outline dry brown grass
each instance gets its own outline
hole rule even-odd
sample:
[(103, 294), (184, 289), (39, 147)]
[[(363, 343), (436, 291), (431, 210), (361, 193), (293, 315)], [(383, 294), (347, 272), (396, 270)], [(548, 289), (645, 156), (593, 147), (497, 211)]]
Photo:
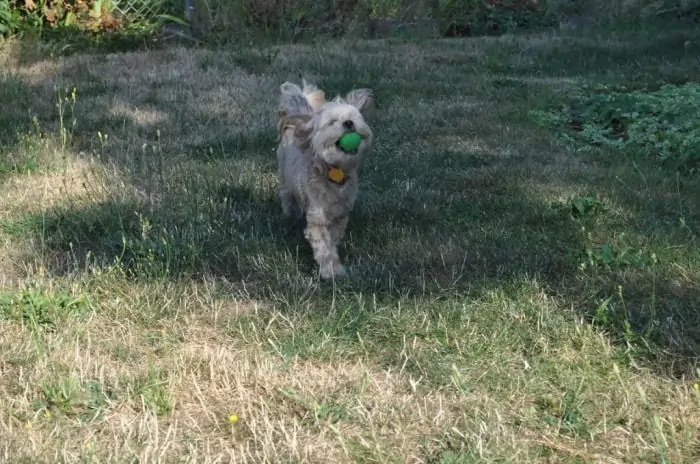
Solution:
[[(4, 371), (3, 398), (0, 409), (8, 413), (1, 422), (6, 457), (32, 456), (41, 461), (63, 460), (72, 461), (87, 454), (102, 462), (137, 458), (148, 462), (169, 461), (187, 454), (190, 460), (213, 462), (232, 459), (271, 462), (292, 459), (314, 462), (349, 462), (342, 444), (355, 439), (373, 449), (367, 440), (378, 439), (377, 443), (384, 451), (414, 462), (421, 438), (456, 424), (456, 412), (448, 406), (455, 400), (439, 393), (412, 393), (404, 376), (356, 363), (339, 361), (328, 363), (296, 361), (288, 363), (262, 349), (263, 340), (232, 341), (211, 321), (196, 315), (207, 310), (191, 303), (187, 314), (157, 323), (160, 328), (145, 329), (127, 320), (116, 325), (113, 316), (90, 315), (85, 321), (63, 328), (60, 335), (45, 337), (39, 359), (29, 331), (17, 324), (5, 324), (0, 341), (4, 364), (15, 365)], [(31, 402), (43, 396), (41, 386), (68, 380), (83, 384), (91, 381), (116, 394), (101, 410), (102, 417), (89, 423), (83, 415), (90, 399), (69, 390), (70, 414), (58, 418), (46, 411), (39, 413)], [(158, 401), (172, 401), (173, 413), (166, 418), (156, 416), (151, 408), (149, 391), (139, 393), (137, 383), (153, 369), (162, 369), (163, 375), (151, 388), (159, 393)], [(332, 411), (323, 410), (330, 398), (354, 424), (333, 426)], [(238, 423), (228, 420), (233, 413), (238, 416)]]
[[(388, 42), (278, 47), (271, 51), (176, 49), (103, 55), (79, 55), (12, 66), (7, 82), (39, 122), (42, 134), (15, 121), (6, 133), (25, 132), (9, 144), (15, 160), (36, 159), (37, 170), (5, 172), (0, 190), (0, 261), (4, 287), (0, 302), (0, 459), (6, 462), (502, 462), (697, 462), (700, 392), (693, 389), (692, 362), (673, 351), (591, 325), (586, 318), (613, 284), (638, 279), (628, 313), (648, 308), (646, 269), (586, 273), (572, 252), (589, 245), (579, 226), (550, 206), (595, 192), (607, 209), (591, 240), (608, 237), (621, 224), (666, 260), (659, 276), (673, 280), (673, 301), (658, 282), (658, 301), (678, 310), (655, 309), (678, 333), (668, 338), (689, 343), (681, 325), (698, 289), (689, 283), (700, 273), (685, 242), (657, 241), (631, 225), (643, 221), (642, 213), (674, 203), (693, 205), (687, 190), (656, 182), (657, 195), (641, 204), (633, 202), (655, 182), (645, 170), (647, 184), (624, 196), (636, 174), (575, 153), (522, 120), (538, 99), (556, 99), (592, 76), (542, 65), (566, 47), (596, 47), (617, 54), (618, 41), (537, 36), (394, 45)], [(274, 171), (275, 91), (299, 67), (321, 76), (328, 95), (366, 84), (375, 87), (380, 105), (371, 120), (379, 135), (376, 152), (364, 167), (362, 199), (346, 248), (354, 275), (349, 282), (323, 287), (305, 266), (305, 252), (278, 218)], [(74, 113), (63, 101), (70, 141), (61, 142), (56, 90), (78, 88)], [(683, 361), (682, 376), (670, 376), (664, 355)]]
[[(136, 459), (148, 462), (170, 462), (186, 457), (186, 461), (207, 462), (237, 461), (276, 462), (292, 459), (307, 462), (354, 462), (361, 455), (380, 461), (424, 462), (425, 456), (439, 451), (447, 438), (473, 443), (475, 456), (487, 460), (505, 455), (526, 456), (544, 445), (555, 451), (563, 462), (576, 457), (597, 462), (629, 462), (653, 452), (658, 445), (643, 439), (637, 421), (646, 422), (645, 402), (640, 402), (640, 388), (649, 404), (669, 406), (655, 410), (669, 439), (683, 439), (673, 435), (700, 433), (689, 388), (666, 382), (649, 373), (606, 375), (609, 384), (605, 392), (590, 392), (600, 408), (625, 421), (606, 430), (604, 423), (590, 431), (592, 438), (566, 438), (555, 427), (533, 430), (522, 426), (532, 420), (535, 385), (543, 380), (529, 377), (527, 359), (514, 359), (510, 370), (519, 377), (512, 390), (499, 393), (479, 382), (486, 372), (461, 373), (470, 393), (434, 390), (404, 372), (383, 369), (368, 359), (322, 362), (282, 358), (270, 353), (263, 326), (244, 339), (225, 335), (221, 330), (240, 316), (199, 304), (189, 287), (143, 288), (148, 294), (160, 289), (177, 308), (178, 316), (161, 319), (146, 327), (122, 312), (130, 298), (138, 298), (138, 289), (126, 290), (130, 295), (109, 295), (84, 319), (59, 327), (56, 333), (43, 335), (40, 344), (30, 330), (17, 323), (5, 323), (0, 337), (3, 371), (0, 430), (5, 438), (3, 453), (8, 462), (28, 455), (36, 462), (77, 461), (84, 457), (100, 463)], [(543, 346), (546, 355), (570, 366), (580, 366), (590, 355), (611, 353), (615, 349), (586, 325), (577, 325), (573, 331), (586, 345), (575, 351), (566, 346)], [(94, 383), (110, 395), (98, 409), (87, 385)], [(409, 344), (407, 356), (432, 347)], [(37, 402), (60, 400), (53, 408), (37, 407)], [(551, 396), (549, 408), (556, 409), (560, 400)], [(65, 394), (46, 394), (62, 386)], [(172, 408), (172, 412), (158, 415), (159, 408)], [(589, 390), (581, 376), (582, 395)], [(683, 455), (668, 455), (676, 463)], [(229, 419), (234, 413), (239, 419), (234, 423)], [(146, 381), (154, 371), (160, 374)]]

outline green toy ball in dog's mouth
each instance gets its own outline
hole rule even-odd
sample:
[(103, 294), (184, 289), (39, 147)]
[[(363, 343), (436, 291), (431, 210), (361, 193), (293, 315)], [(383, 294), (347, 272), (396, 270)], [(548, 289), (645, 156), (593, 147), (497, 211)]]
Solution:
[(345, 152), (350, 153), (355, 153), (359, 147), (361, 143), (361, 139), (360, 135), (356, 132), (348, 132), (341, 137), (337, 142), (338, 147)]

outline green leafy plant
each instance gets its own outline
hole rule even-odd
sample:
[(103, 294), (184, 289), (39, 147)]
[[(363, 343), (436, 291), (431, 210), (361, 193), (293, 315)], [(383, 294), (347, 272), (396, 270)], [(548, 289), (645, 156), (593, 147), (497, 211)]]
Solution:
[(614, 268), (635, 267), (648, 265), (655, 261), (655, 256), (644, 249), (636, 246), (630, 241), (625, 233), (621, 233), (613, 239), (600, 244), (593, 243), (592, 238), (588, 237), (588, 242), (584, 247), (584, 258), (581, 264), (581, 268), (594, 268), (599, 267), (608, 268)]
[(598, 87), (595, 93), (577, 99), (569, 105), (565, 105), (553, 114), (533, 113), (537, 123), (558, 128), (564, 137), (588, 149), (610, 149), (641, 158), (654, 160), (665, 166), (690, 173), (697, 172), (700, 159), (700, 83), (687, 83), (683, 85), (666, 84), (656, 91), (642, 90), (629, 91), (623, 87), (616, 88)]
[(601, 202), (594, 195), (588, 195), (584, 196), (576, 196), (571, 198), (565, 202), (552, 203), (552, 209), (559, 211), (564, 211), (573, 218), (579, 220), (590, 218), (592, 218), (603, 212), (604, 208)]
[(166, 376), (160, 368), (149, 368), (148, 372), (145, 378), (139, 379), (135, 393), (138, 395), (143, 406), (149, 409), (159, 416), (167, 416), (172, 413), (174, 405), (172, 396), (168, 388)]
[(45, 419), (50, 420), (59, 415), (79, 418), (81, 422), (89, 422), (101, 419), (114, 398), (114, 393), (95, 380), (79, 381), (73, 377), (52, 379), (42, 382), (40, 388), (39, 395), (32, 403), (33, 409), (38, 412), (42, 410)]
[[(130, 25), (134, 20), (140, 21), (144, 19), (128, 12), (125, 16), (119, 13), (113, 0), (0, 0), (0, 35), (9, 35), (24, 29), (42, 32), (47, 31), (74, 31), (100, 33), (120, 31)], [(158, 18), (161, 22), (164, 18)]]
[(440, 2), (433, 8), (432, 13), (435, 18), (444, 22), (446, 26), (445, 35), (457, 35), (472, 36), (505, 33), (514, 29), (523, 28), (549, 26), (554, 25), (554, 17), (548, 14), (544, 8), (536, 2), (525, 0), (445, 0)]
[(42, 328), (52, 328), (58, 323), (76, 313), (84, 311), (89, 306), (88, 299), (83, 295), (72, 295), (66, 292), (55, 292), (39, 287), (13, 292), (0, 293), (0, 320), (7, 319), (23, 322), (32, 330), (38, 330)]
[(19, 10), (12, 8), (9, 0), (0, 0), (0, 36), (9, 36), (20, 30), (22, 24)]

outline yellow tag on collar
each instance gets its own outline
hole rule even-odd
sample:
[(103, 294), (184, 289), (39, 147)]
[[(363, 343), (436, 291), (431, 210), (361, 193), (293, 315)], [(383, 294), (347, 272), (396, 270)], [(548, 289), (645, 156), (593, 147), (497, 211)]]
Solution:
[(345, 177), (344, 172), (340, 169), (336, 167), (330, 167), (328, 171), (328, 178), (332, 181), (336, 183), (342, 183)]

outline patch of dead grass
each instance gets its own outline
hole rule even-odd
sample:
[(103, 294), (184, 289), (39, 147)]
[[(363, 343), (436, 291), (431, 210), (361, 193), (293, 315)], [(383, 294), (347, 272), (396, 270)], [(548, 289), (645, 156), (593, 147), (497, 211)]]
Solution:
[[(294, 458), (316, 463), (330, 458), (335, 462), (353, 462), (345, 453), (340, 439), (363, 441), (378, 437), (387, 449), (412, 461), (411, 454), (420, 447), (422, 437), (454, 424), (454, 412), (444, 408), (451, 400), (438, 394), (412, 394), (400, 375), (378, 371), (361, 363), (344, 362), (322, 363), (299, 361), (287, 362), (269, 354), (254, 344), (234, 344), (215, 326), (198, 317), (185, 317), (162, 322), (171, 332), (182, 326), (182, 338), (169, 349), (154, 357), (154, 346), (143, 338), (144, 329), (129, 322), (114, 326), (112, 317), (103, 317), (96, 313), (84, 322), (73, 321), (58, 334), (44, 337), (42, 356), (34, 356), (35, 345), (27, 341), (27, 329), (19, 325), (6, 325), (0, 336), (2, 351), (3, 376), (0, 409), (9, 413), (0, 420), (6, 453), (13, 456), (29, 455), (46, 460), (60, 456), (71, 461), (87, 454), (108, 460), (130, 456), (150, 461), (168, 460), (186, 454), (210, 462), (231, 458), (255, 462)], [(42, 398), (41, 386), (63, 379), (96, 382), (113, 393), (114, 398), (105, 406), (104, 417), (92, 424), (76, 417), (77, 409), (61, 414), (31, 402)], [(152, 366), (165, 369), (164, 386), (173, 397), (175, 406), (172, 416), (160, 418), (140, 403), (143, 399), (134, 390), (134, 379), (143, 377)], [(328, 401), (344, 410), (339, 426), (332, 428), (333, 415), (326, 417), (323, 408)], [(110, 352), (113, 344), (126, 345), (129, 356), (116, 359)], [(231, 413), (239, 417), (235, 424), (228, 419)]]
[(0, 220), (15, 217), (18, 213), (27, 214), (37, 213), (50, 209), (68, 198), (77, 201), (99, 202), (105, 199), (109, 193), (108, 185), (100, 165), (96, 165), (92, 160), (70, 156), (59, 172), (42, 172), (10, 177), (0, 187), (0, 202), (5, 207), (0, 210)]

